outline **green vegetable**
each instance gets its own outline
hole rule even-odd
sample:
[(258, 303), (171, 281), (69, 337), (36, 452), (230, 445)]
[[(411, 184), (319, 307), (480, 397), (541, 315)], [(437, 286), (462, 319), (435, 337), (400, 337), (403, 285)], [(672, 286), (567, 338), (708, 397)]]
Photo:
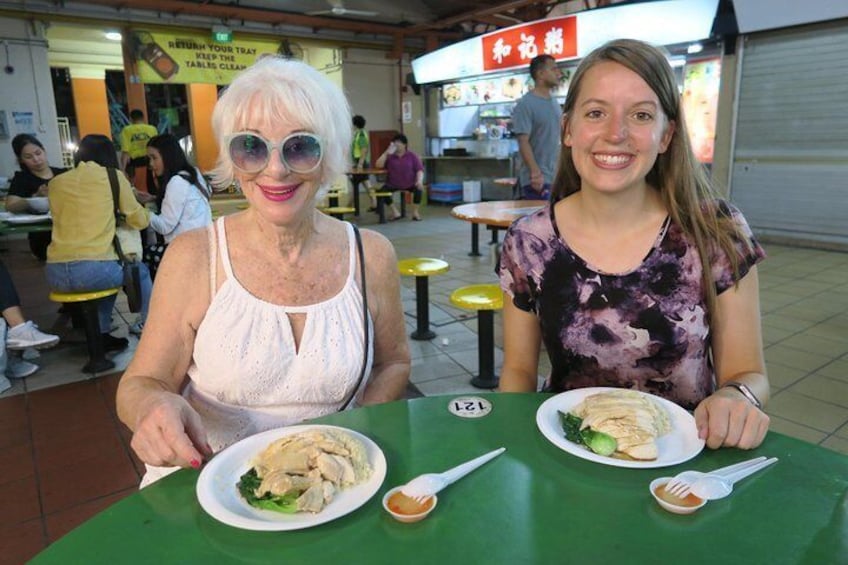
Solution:
[(251, 468), (248, 472), (241, 476), (237, 486), (239, 492), (244, 499), (252, 506), (262, 509), (285, 513), (297, 513), (297, 507), (296, 501), (300, 494), (295, 492), (280, 496), (267, 493), (261, 497), (255, 496), (255, 490), (261, 485), (262, 479), (258, 477), (255, 468)]
[(590, 427), (581, 431), (581, 436), (583, 443), (596, 453), (603, 456), (610, 456), (617, 450), (617, 443), (616, 439), (606, 433), (594, 431)]
[(605, 456), (610, 456), (617, 450), (617, 441), (611, 436), (605, 433), (592, 430), (589, 427), (581, 431), (582, 419), (570, 413), (566, 413), (558, 411), (566, 439), (580, 445), (584, 445), (597, 454)]

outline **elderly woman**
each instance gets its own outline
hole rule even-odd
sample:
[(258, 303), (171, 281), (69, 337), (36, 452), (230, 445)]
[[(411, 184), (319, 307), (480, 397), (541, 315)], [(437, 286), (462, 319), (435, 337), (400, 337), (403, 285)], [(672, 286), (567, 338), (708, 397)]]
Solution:
[[(43, 144), (35, 136), (28, 134), (19, 134), (12, 139), (12, 147), (21, 169), (13, 176), (5, 203), (6, 210), (13, 213), (44, 212), (44, 209), (33, 209), (28, 199), (34, 197), (47, 197), (48, 182), (55, 176), (65, 171), (65, 169), (50, 166), (47, 157)], [(46, 251), (51, 239), (51, 231), (29, 233), (28, 238), (31, 251), (41, 261), (46, 260)]]
[(368, 231), (357, 233), (354, 227), (316, 211), (316, 202), (329, 184), (345, 172), (351, 135), (349, 106), (340, 89), (311, 67), (299, 62), (265, 57), (237, 77), (221, 97), (213, 112), (213, 127), (222, 151), (212, 178), (218, 186), (237, 180), (250, 205), (246, 211), (221, 218), (212, 226), (182, 234), (173, 241), (159, 269), (150, 316), (136, 355), (121, 380), (117, 397), (119, 417), (133, 430), (132, 448), (149, 467), (142, 486), (178, 467), (199, 467), (203, 459), (246, 436), (362, 404), (380, 403), (402, 397), (410, 369), (394, 250), (384, 236)]

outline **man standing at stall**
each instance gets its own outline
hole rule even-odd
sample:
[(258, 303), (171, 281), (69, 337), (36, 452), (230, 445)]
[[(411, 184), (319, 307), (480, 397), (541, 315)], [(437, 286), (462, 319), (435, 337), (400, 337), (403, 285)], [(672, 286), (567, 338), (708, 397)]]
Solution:
[(148, 192), (147, 181), (147, 144), (150, 139), (158, 135), (156, 127), (145, 123), (144, 114), (141, 110), (133, 109), (130, 113), (131, 123), (123, 128), (120, 135), (121, 155), (121, 168), (125, 171), (135, 188), (143, 192)]
[(560, 84), (561, 74), (554, 58), (549, 55), (540, 55), (531, 60), (529, 71), (534, 83), (534, 88), (520, 99), (514, 110), (512, 120), (512, 129), (518, 140), (519, 150), (523, 163), (518, 176), (522, 199), (549, 199), (560, 146), (560, 131), (562, 110), (551, 92)]

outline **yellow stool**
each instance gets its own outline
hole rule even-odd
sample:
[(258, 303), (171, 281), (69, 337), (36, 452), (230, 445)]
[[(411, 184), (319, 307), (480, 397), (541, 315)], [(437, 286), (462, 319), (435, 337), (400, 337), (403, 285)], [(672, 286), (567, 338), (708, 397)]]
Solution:
[(480, 284), (462, 287), (454, 291), (450, 297), (451, 303), (460, 308), (477, 311), (478, 321), (478, 350), (479, 374), (470, 380), (472, 385), (479, 388), (490, 389), (496, 388), (499, 383), (499, 378), (494, 372), (494, 310), (499, 310), (503, 308), (503, 294), (498, 284)]
[(79, 309), (83, 319), (89, 359), (82, 369), (85, 373), (98, 373), (114, 368), (114, 363), (105, 358), (101, 331), (98, 317), (97, 302), (101, 299), (118, 294), (119, 288), (113, 288), (97, 291), (65, 292), (52, 291), (49, 295), (49, 299), (54, 302), (66, 304)]
[(443, 260), (431, 258), (408, 258), (398, 261), (399, 273), (404, 276), (415, 276), (416, 286), (417, 328), (409, 337), (416, 340), (429, 340), (437, 335), (429, 328), (429, 297), (428, 280), (429, 276), (441, 274), (447, 272), (450, 268), (449, 264)]
[(344, 214), (354, 213), (356, 210), (352, 207), (331, 206), (329, 207), (319, 208), (324, 213), (340, 220), (344, 220)]

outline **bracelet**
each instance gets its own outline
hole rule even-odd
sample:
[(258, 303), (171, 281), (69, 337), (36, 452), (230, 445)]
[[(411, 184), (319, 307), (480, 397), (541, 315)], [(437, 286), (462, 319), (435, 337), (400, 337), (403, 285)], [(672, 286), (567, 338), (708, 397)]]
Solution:
[(762, 408), (762, 404), (759, 400), (753, 393), (748, 386), (743, 383), (735, 381), (730, 381), (723, 384), (721, 388), (728, 387), (732, 387), (738, 391), (750, 402), (757, 408), (760, 409)]

